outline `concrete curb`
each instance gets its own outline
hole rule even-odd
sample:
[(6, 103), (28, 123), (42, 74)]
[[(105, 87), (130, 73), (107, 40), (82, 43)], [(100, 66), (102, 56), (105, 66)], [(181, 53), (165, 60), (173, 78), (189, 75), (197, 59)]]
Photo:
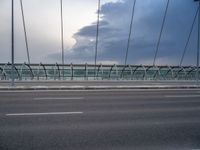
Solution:
[(26, 90), (105, 90), (124, 89), (200, 89), (200, 86), (198, 85), (183, 85), (179, 86), (165, 85), (161, 86), (163, 85), (157, 86), (159, 85), (154, 86), (150, 86), (146, 85), (148, 86), (18, 86), (14, 87), (6, 86), (0, 87), (0, 91), (9, 91)]

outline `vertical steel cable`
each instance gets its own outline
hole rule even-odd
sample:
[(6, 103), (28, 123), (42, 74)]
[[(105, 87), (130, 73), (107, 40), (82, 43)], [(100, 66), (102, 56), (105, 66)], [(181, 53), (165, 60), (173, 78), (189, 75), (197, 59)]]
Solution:
[(64, 77), (64, 35), (63, 31), (64, 33), (63, 26), (63, 2), (64, 1), (60, 0), (60, 4), (61, 16), (61, 43), (62, 57), (62, 63), (63, 69), (62, 67), (63, 75), (63, 79)]
[[(197, 83), (198, 85), (199, 77), (199, 58), (200, 44), (200, 12), (199, 10), (198, 17), (198, 35), (197, 48), (197, 68), (196, 77)], [(200, 0), (199, 2), (199, 8), (200, 6)]]
[(124, 65), (126, 66), (127, 62), (128, 54), (130, 46), (130, 43), (132, 31), (133, 22), (135, 9), (136, 1), (137, 0), (135, 0), (133, 4), (132, 13), (130, 26), (128, 39), (126, 52)]
[(28, 42), (26, 29), (25, 20), (24, 13), (23, 4), (22, 0), (20, 0), (21, 8), (22, 18), (23, 22), (23, 26), (25, 39), (26, 48), (27, 54), (28, 63), (30, 64), (30, 58), (29, 51)]
[(190, 31), (186, 44), (184, 48), (184, 49), (180, 62), (180, 64), (178, 65), (182, 66), (183, 60), (184, 59), (187, 48), (190, 41), (190, 40), (194, 27), (198, 13), (199, 9), (199, 7), (198, 7), (193, 21)]
[(153, 64), (154, 67), (155, 65), (155, 64), (158, 52), (159, 48), (162, 35), (165, 23), (168, 10), (169, 4), (169, 0), (167, 0), (167, 3), (164, 16), (163, 19), (161, 29), (159, 36), (158, 42), (157, 42), (155, 54)]
[(12, 0), (11, 5), (12, 5), (11, 8), (12, 6), (11, 10), (12, 8), (11, 13), (11, 59), (12, 63), (11, 78), (12, 78), (11, 81), (11, 86), (14, 86), (15, 84), (14, 80), (15, 82), (14, 70), (14, 0)]
[(98, 0), (98, 10), (97, 14), (98, 12), (97, 17), (97, 24), (96, 35), (96, 39), (95, 52), (95, 69), (94, 76), (95, 78), (97, 73), (96, 70), (97, 58), (98, 46), (99, 34), (99, 30), (100, 16), (100, 10), (101, 2), (102, 1)]

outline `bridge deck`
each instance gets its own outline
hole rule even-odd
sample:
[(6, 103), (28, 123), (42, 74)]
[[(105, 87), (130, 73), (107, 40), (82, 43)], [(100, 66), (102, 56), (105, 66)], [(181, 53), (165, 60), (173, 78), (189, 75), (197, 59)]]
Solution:
[(142, 80), (138, 81), (128, 80), (123, 81), (121, 80), (115, 81), (111, 80), (103, 81), (102, 80), (96, 81), (92, 80), (94, 81), (16, 81), (15, 86), (13, 87), (9, 86), (12, 84), (8, 81), (0, 81), (0, 90), (51, 90), (92, 90), (99, 89), (97, 90), (112, 89), (110, 90), (117, 89), (179, 89), (183, 88), (186, 89), (192, 88), (192, 89), (200, 87), (198, 83), (195, 81), (144, 81)]

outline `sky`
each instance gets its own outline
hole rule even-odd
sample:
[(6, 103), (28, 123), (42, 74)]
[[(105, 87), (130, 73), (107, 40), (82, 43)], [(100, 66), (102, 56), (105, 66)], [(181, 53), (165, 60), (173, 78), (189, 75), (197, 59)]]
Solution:
[[(61, 63), (61, 49), (60, 26), (60, 0), (23, 0), (26, 25), (31, 62), (34, 63)], [(94, 64), (96, 30), (97, 10), (98, 0), (63, 0), (64, 34), (65, 63), (70, 63), (81, 64), (85, 63)], [(131, 13), (134, 0), (101, 0), (101, 8), (99, 34), (99, 40), (97, 62), (104, 64), (123, 64), (124, 62), (131, 18)], [(140, 65), (140, 64), (149, 65), (153, 64), (153, 60), (155, 52), (165, 8), (168, 0), (137, 0), (136, 4), (131, 37), (130, 46), (127, 64), (131, 64)], [(187, 40), (197, 7), (193, 0), (170, 0), (169, 8), (163, 32), (156, 62), (157, 65), (177, 65), (179, 64), (184, 47)], [(10, 61), (11, 49), (11, 1), (5, 0), (0, 0), (0, 63), (6, 63)], [(24, 36), (22, 20), (19, 0), (15, 0), (15, 62), (20, 63), (27, 62), (26, 50)], [(183, 65), (196, 65), (197, 37), (197, 22), (196, 22), (186, 54)]]

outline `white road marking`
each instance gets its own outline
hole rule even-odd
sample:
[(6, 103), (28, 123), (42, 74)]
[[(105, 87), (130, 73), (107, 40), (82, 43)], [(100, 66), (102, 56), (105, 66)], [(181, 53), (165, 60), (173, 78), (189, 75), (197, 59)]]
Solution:
[(82, 97), (41, 97), (37, 98), (34, 98), (34, 100), (80, 100), (85, 98)]
[(95, 90), (97, 89), (86, 90), (82, 89), (84, 90), (52, 90), (48, 89), (50, 90), (14, 90), (16, 91), (10, 90), (0, 91), (0, 93), (32, 93), (39, 92), (37, 93), (42, 92), (92, 92), (90, 91), (95, 92), (107, 92), (105, 91), (114, 92), (129, 91), (193, 91), (200, 92), (200, 89), (103, 89)]
[(200, 97), (200, 95), (166, 95), (163, 97), (168, 98), (193, 98)]
[(66, 115), (79, 114), (83, 114), (83, 112), (49, 112), (45, 113), (18, 113), (6, 114), (6, 116), (32, 116), (47, 115)]

